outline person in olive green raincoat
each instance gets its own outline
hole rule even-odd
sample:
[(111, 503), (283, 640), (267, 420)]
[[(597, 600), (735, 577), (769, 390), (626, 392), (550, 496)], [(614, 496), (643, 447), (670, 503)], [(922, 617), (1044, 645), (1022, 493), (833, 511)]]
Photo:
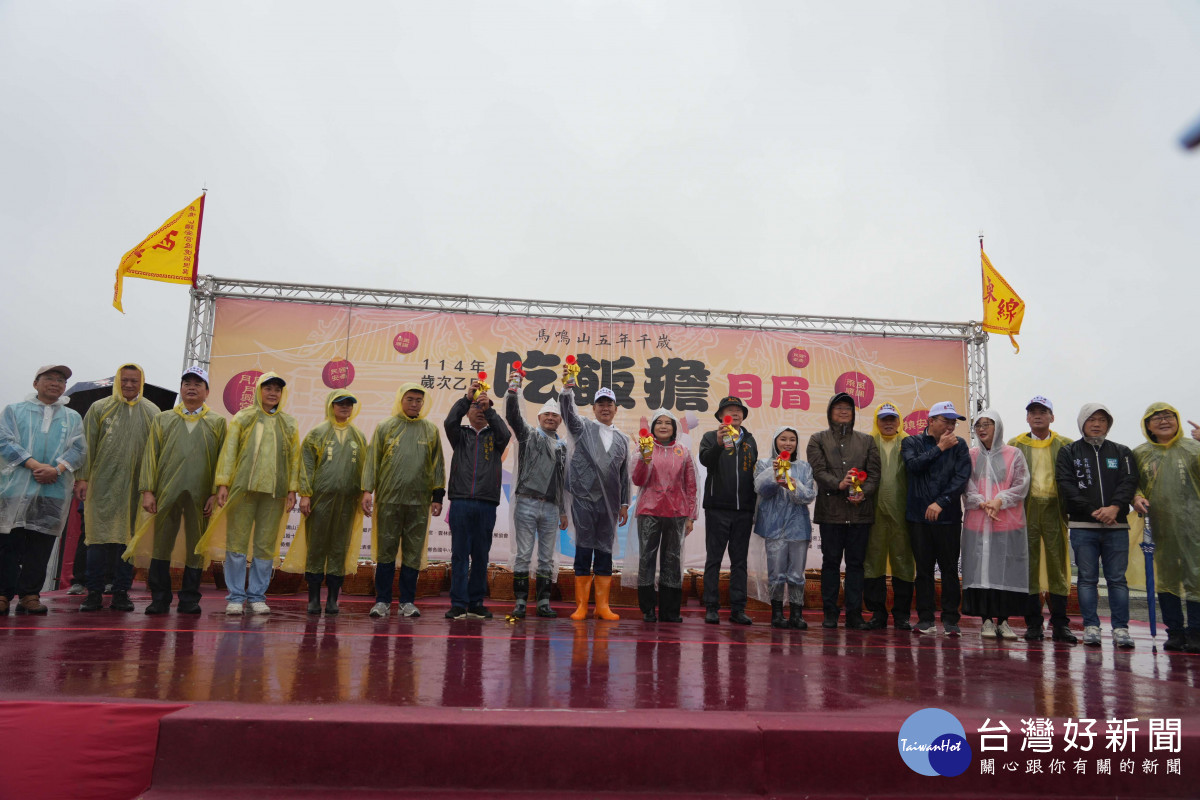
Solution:
[(874, 522), (870, 530), (864, 566), (864, 606), (873, 614), (867, 624), (870, 629), (886, 628), (888, 613), (886, 606), (886, 575), (892, 575), (893, 597), (892, 614), (895, 628), (903, 630), (911, 630), (910, 618), (915, 580), (915, 563), (905, 517), (907, 490), (907, 474), (901, 454), (901, 441), (906, 438), (898, 411), (892, 403), (882, 403), (876, 407), (871, 435), (875, 440), (880, 456), (880, 474)]
[(1024, 503), (1029, 547), (1029, 597), (1025, 618), (1026, 630), (1023, 638), (1028, 641), (1044, 640), (1044, 628), (1042, 590), (1049, 591), (1045, 605), (1049, 606), (1052, 637), (1056, 642), (1075, 643), (1078, 639), (1069, 629), (1069, 618), (1066, 611), (1071, 582), (1071, 560), (1068, 552), (1067, 507), (1065, 499), (1061, 497), (1056, 480), (1056, 467), (1059, 454), (1064, 446), (1071, 444), (1072, 440), (1051, 430), (1049, 426), (1054, 422), (1053, 403), (1046, 397), (1036, 396), (1028, 402), (1026, 420), (1031, 430), (1011, 439), (1008, 444), (1020, 450), (1030, 468), (1031, 486)]
[(1200, 653), (1200, 443), (1183, 436), (1178, 411), (1169, 404), (1157, 402), (1148, 407), (1143, 417), (1143, 432), (1148, 441), (1133, 451), (1139, 474), (1139, 490), (1133, 506), (1140, 513), (1149, 515), (1155, 545), (1154, 566), (1158, 602), (1168, 635), (1164, 650)]
[(134, 532), (139, 505), (138, 482), (143, 454), (153, 419), (160, 413), (156, 405), (143, 398), (144, 372), (137, 364), (126, 363), (119, 368), (113, 382), (112, 396), (96, 402), (88, 410), (84, 419), (84, 431), (87, 447), (86, 463), (76, 476), (75, 495), (84, 502), (84, 528), (88, 547), (86, 577), (88, 593), (80, 611), (97, 611), (102, 608), (106, 566), (117, 560), (110, 609), (122, 611), (135, 610), (128, 594), (133, 578), (133, 566), (119, 560)]
[[(274, 372), (267, 372), (258, 377), (252, 405), (238, 412), (229, 423), (214, 482), (219, 509), (213, 516), (195, 551), (214, 559), (224, 558), (224, 573), (228, 588), (226, 614), (241, 615), (248, 600), (254, 614), (270, 614), (265, 595), (286, 526), (287, 515), (295, 505), (299, 482), (300, 442), (296, 420), (283, 411), (287, 400), (286, 382)], [(247, 558), (251, 560), (247, 582)]]
[(399, 611), (405, 616), (420, 616), (414, 603), (417, 579), (425, 558), (430, 515), (440, 516), (445, 492), (445, 468), (439, 427), (425, 418), (431, 406), (425, 390), (417, 383), (406, 383), (399, 388), (391, 416), (379, 423), (372, 436), (363, 478), (362, 511), (367, 516), (375, 515), (372, 530), (372, 556), (376, 563), (376, 602), (369, 613), (374, 617), (385, 617), (389, 614), (397, 556), (401, 561)]
[(200, 614), (201, 574), (208, 560), (196, 551), (205, 523), (216, 505), (213, 484), (219, 454), (226, 436), (226, 421), (206, 405), (209, 389), (207, 371), (194, 365), (185, 370), (181, 380), (180, 405), (154, 416), (144, 451), (138, 484), (143, 509), (136, 532), (123, 557), (138, 567), (148, 567), (147, 583), (152, 597), (145, 614), (163, 614), (169, 611), (173, 598), (170, 569), (174, 567), (184, 569), (178, 608), (179, 613)]
[(281, 569), (290, 572), (304, 571), (309, 593), (307, 614), (321, 614), (320, 590), (323, 580), (327, 588), (326, 614), (339, 614), (338, 597), (345, 575), (356, 570), (362, 529), (362, 480), (367, 451), (367, 439), (352, 422), (360, 410), (356, 396), (343, 388), (329, 392), (325, 405), (325, 421), (307, 434), (301, 446), (300, 510), (303, 517)]

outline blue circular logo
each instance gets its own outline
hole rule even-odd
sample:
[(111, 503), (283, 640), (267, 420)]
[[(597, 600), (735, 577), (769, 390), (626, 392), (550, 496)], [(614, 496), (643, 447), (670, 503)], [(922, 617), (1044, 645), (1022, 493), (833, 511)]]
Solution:
[(915, 772), (922, 775), (952, 777), (962, 774), (971, 765), (972, 753), (962, 725), (950, 712), (935, 708), (927, 708), (916, 712), (907, 718), (900, 730), (898, 738), (899, 752), (906, 765)]

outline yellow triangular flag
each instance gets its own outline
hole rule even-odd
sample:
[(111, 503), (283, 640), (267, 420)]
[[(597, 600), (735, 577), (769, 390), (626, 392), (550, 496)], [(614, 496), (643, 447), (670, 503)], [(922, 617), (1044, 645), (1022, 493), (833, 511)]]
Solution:
[(124, 277), (133, 277), (171, 283), (194, 285), (205, 198), (203, 194), (193, 202), (173, 215), (154, 232), (123, 256), (116, 273), (113, 304), (115, 308), (123, 313), (121, 301)]
[(986, 331), (1007, 334), (1015, 349), (1019, 354), (1019, 346), (1014, 337), (1020, 332), (1025, 308), (1025, 303), (993, 266), (982, 248), (982, 243), (981, 248), (984, 317), (982, 327)]

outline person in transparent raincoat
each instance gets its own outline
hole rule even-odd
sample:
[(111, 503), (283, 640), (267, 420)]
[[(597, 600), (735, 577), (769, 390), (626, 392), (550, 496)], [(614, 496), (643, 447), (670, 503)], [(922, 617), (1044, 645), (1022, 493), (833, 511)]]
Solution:
[(512, 614), (517, 619), (525, 618), (529, 587), (529, 576), (535, 541), (537, 546), (536, 591), (538, 617), (552, 618), (559, 616), (550, 605), (551, 588), (555, 577), (555, 555), (558, 531), (567, 527), (565, 482), (567, 451), (566, 444), (556, 433), (562, 420), (558, 400), (548, 399), (538, 412), (536, 427), (527, 424), (521, 412), (519, 390), (511, 381), (506, 396), (506, 420), (518, 444), (518, 461), (514, 486), (514, 501), (511, 506), (514, 536), (513, 559), (515, 605)]
[(219, 455), (226, 436), (226, 420), (206, 405), (209, 389), (207, 371), (194, 365), (186, 370), (181, 379), (180, 404), (171, 410), (159, 413), (153, 419), (143, 453), (138, 484), (143, 512), (139, 517), (138, 527), (123, 556), (135, 566), (148, 568), (147, 580), (152, 600), (144, 612), (151, 615), (168, 613), (173, 599), (170, 568), (184, 568), (177, 611), (187, 614), (201, 614), (201, 576), (208, 559), (195, 551), (207, 521), (215, 507), (214, 481)]
[(597, 390), (593, 402), (594, 419), (587, 419), (581, 416), (575, 404), (574, 389), (566, 386), (558, 398), (563, 419), (571, 438), (565, 490), (571, 495), (570, 521), (576, 548), (574, 563), (577, 609), (569, 616), (574, 620), (586, 620), (590, 592), (594, 581), (596, 597), (596, 617), (603, 620), (616, 620), (620, 617), (609, 608), (616, 529), (627, 522), (631, 494), (630, 471), (630, 445), (628, 437), (613, 425), (617, 410), (615, 394), (605, 386)]
[[(645, 622), (682, 622), (682, 550), (685, 537), (692, 531), (698, 508), (696, 468), (690, 451), (677, 441), (679, 420), (668, 410), (662, 407), (651, 414), (649, 429), (653, 443), (648, 458), (638, 450), (632, 476), (632, 483), (642, 489), (638, 494), (636, 531), (630, 530), (627, 540), (637, 536), (636, 547), (632, 541), (626, 551), (628, 560), (637, 559), (625, 573), (637, 576), (639, 606)], [(656, 568), (658, 573), (658, 591), (656, 597), (655, 588)]]
[(0, 592), (0, 614), (7, 614), (13, 598), (19, 596), (17, 614), (47, 614), (48, 608), (40, 602), (40, 590), (46, 579), (47, 565), (55, 543), (65, 527), (73, 495), (74, 472), (83, 467), (86, 450), (82, 421), (78, 413), (66, 407), (65, 389), (72, 372), (64, 365), (49, 365), (38, 368), (33, 385), (35, 392), (23, 401), (7, 406), (0, 415)]
[(871, 435), (875, 440), (880, 457), (880, 480), (876, 497), (875, 516), (870, 532), (864, 565), (864, 607), (873, 614), (866, 624), (869, 629), (876, 630), (886, 628), (888, 615), (886, 586), (887, 576), (891, 575), (893, 591), (892, 619), (896, 630), (911, 630), (910, 618), (915, 580), (915, 562), (905, 516), (907, 476), (902, 456), (902, 443), (907, 434), (903, 431), (899, 412), (892, 403), (881, 403), (876, 407)]
[(372, 528), (372, 558), (376, 563), (375, 582), (376, 602), (368, 613), (371, 617), (384, 618), (389, 615), (397, 558), (401, 564), (399, 586), (400, 613), (406, 616), (420, 616), (414, 602), (420, 569), (426, 562), (430, 516), (441, 516), (445, 490), (445, 469), (440, 432), (436, 424), (426, 419), (431, 405), (425, 389), (418, 383), (405, 383), (398, 388), (391, 416), (378, 424), (371, 437), (362, 482), (362, 509), (365, 516), (374, 516)]
[(83, 469), (76, 474), (75, 494), (84, 504), (84, 526), (87, 549), (86, 587), (89, 593), (79, 609), (87, 613), (102, 609), (106, 569), (111, 562), (117, 561), (110, 604), (112, 610), (133, 612), (134, 606), (129, 597), (133, 576), (133, 565), (119, 558), (128, 546), (135, 529), (140, 502), (138, 487), (142, 459), (152, 422), (161, 410), (143, 396), (144, 372), (137, 364), (125, 363), (117, 370), (111, 396), (93, 403), (84, 417), (87, 458)]
[(307, 614), (320, 614), (322, 609), (320, 593), (322, 582), (327, 586), (325, 613), (339, 614), (338, 597), (345, 575), (356, 571), (363, 527), (362, 508), (362, 479), (367, 452), (367, 437), (352, 423), (360, 410), (357, 397), (347, 390), (339, 389), (328, 393), (325, 404), (325, 421), (307, 434), (301, 446), (299, 505), (302, 519), (281, 569), (290, 572), (304, 572), (308, 590)]
[(1154, 563), (1157, 598), (1168, 636), (1165, 651), (1200, 653), (1200, 443), (1183, 436), (1178, 411), (1168, 403), (1156, 402), (1147, 408), (1142, 420), (1142, 428), (1147, 441), (1133, 451), (1139, 475), (1139, 490), (1134, 502), (1135, 510), (1150, 517), (1155, 546)]
[(300, 440), (296, 420), (284, 412), (287, 399), (286, 382), (274, 372), (266, 372), (257, 379), (253, 404), (238, 412), (228, 424), (214, 482), (218, 507), (195, 551), (217, 560), (224, 558), (224, 572), (228, 588), (226, 615), (241, 615), (248, 600), (254, 614), (270, 614), (265, 595), (286, 527), (287, 515), (295, 506), (299, 484)]
[(962, 613), (982, 618), (981, 637), (1014, 640), (1018, 637), (1008, 624), (1009, 616), (1022, 616), (1028, 604), (1029, 552), (1024, 505), (1030, 486), (1029, 468), (1020, 449), (1004, 443), (1002, 419), (992, 409), (985, 409), (976, 416), (973, 428), (978, 444), (970, 450), (972, 469), (964, 495), (964, 519), (961, 537), (963, 598)]
[[(772, 627), (779, 628), (807, 629), (807, 624), (802, 618), (805, 584), (805, 566), (812, 527), (808, 505), (817, 498), (817, 489), (811, 467), (806, 461), (798, 460), (799, 433), (796, 428), (786, 425), (776, 429), (772, 439), (772, 456), (758, 460), (755, 467), (754, 486), (759, 498), (756, 514), (754, 533), (763, 540), (766, 557), (768, 588), (772, 611)], [(789, 454), (788, 473), (782, 484), (775, 464), (785, 451)], [(785, 621), (783, 612), (785, 594), (790, 607), (790, 617)]]

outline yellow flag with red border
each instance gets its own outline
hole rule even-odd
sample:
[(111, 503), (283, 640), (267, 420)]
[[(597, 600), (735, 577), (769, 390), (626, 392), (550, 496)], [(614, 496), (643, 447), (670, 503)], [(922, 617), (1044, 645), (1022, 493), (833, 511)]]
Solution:
[(1020, 333), (1025, 307), (1025, 303), (993, 266), (983, 249), (981, 244), (982, 280), (983, 288), (982, 293), (984, 312), (982, 327), (984, 331), (1007, 334), (1015, 349), (1019, 354), (1019, 346), (1014, 337)]
[(133, 277), (170, 283), (194, 285), (203, 215), (205, 195), (203, 194), (193, 202), (173, 215), (156, 230), (123, 256), (116, 272), (113, 306), (124, 314), (121, 303), (124, 277)]

